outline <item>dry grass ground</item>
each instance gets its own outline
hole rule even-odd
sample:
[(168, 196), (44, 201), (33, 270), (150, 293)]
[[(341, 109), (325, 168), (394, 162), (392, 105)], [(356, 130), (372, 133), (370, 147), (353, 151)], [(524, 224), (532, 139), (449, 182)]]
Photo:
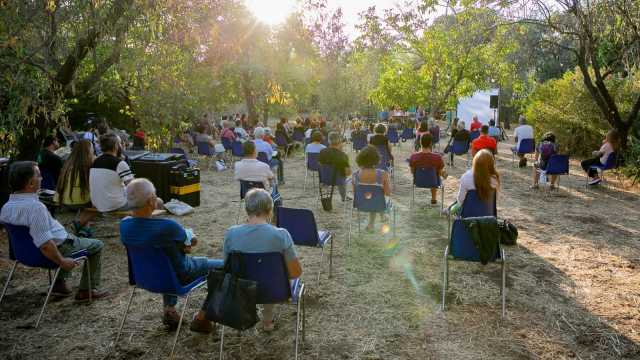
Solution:
[[(407, 143), (394, 150), (398, 166), (393, 197), (398, 210), (397, 237), (379, 227), (375, 234), (354, 234), (350, 249), (347, 245), (348, 220), (335, 198), (333, 214), (319, 210), (311, 185), (303, 192), (304, 162), (300, 153), (286, 161), (286, 184), (281, 190), (286, 206), (314, 209), (319, 226), (335, 233), (334, 276), (328, 280), (326, 262), (320, 286), (314, 280), (320, 265), (319, 249), (298, 248), (305, 271), (303, 276), (309, 288), (307, 303), (308, 326), (302, 352), (303, 359), (636, 359), (640, 357), (640, 199), (637, 194), (607, 189), (585, 189), (582, 174), (574, 163), (570, 177), (563, 177), (559, 192), (529, 191), (530, 169), (513, 168), (507, 144), (501, 145), (497, 163), (504, 182), (498, 203), (499, 215), (514, 222), (520, 229), (519, 245), (508, 248), (507, 318), (501, 321), (499, 296), (500, 270), (497, 264), (452, 263), (447, 312), (440, 312), (442, 256), (447, 240), (446, 219), (438, 214), (439, 208), (426, 206), (427, 191), (419, 190), (415, 209), (410, 209), (411, 179), (405, 161), (411, 148)], [(103, 277), (105, 286), (113, 292), (112, 298), (89, 305), (76, 305), (71, 298), (51, 303), (38, 330), (31, 329), (45, 295), (46, 273), (20, 267), (0, 308), (0, 359), (74, 359), (97, 358), (120, 359), (154, 359), (167, 357), (173, 337), (160, 323), (161, 297), (138, 291), (123, 337), (116, 348), (112, 342), (128, 297), (126, 255), (117, 235), (117, 224), (106, 218), (97, 224), (98, 236), (105, 241)], [(202, 205), (193, 214), (177, 220), (194, 230), (201, 240), (196, 255), (220, 256), (223, 231), (235, 222), (239, 189), (230, 172), (202, 172)], [(230, 331), (225, 342), (227, 359), (288, 359), (293, 357), (294, 307), (279, 306), (276, 332), (268, 334), (252, 329), (240, 335)], [(181, 359), (216, 359), (220, 334), (198, 335), (185, 328), (179, 338), (178, 353)], [(453, 200), (465, 163), (460, 157), (446, 182), (446, 204)], [(4, 282), (9, 269), (6, 234), (0, 235), (0, 282)], [(186, 326), (205, 296), (201, 292), (190, 301)], [(71, 219), (69, 214), (59, 215), (63, 222)], [(79, 274), (76, 270), (72, 283), (76, 285)]]

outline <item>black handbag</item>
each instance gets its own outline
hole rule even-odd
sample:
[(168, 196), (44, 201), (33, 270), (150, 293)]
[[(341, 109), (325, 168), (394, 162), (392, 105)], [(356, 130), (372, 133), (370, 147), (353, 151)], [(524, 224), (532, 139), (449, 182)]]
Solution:
[(518, 234), (518, 230), (516, 226), (507, 220), (503, 219), (498, 219), (498, 227), (500, 231), (500, 243), (504, 245), (516, 245)]
[(322, 206), (323, 210), (327, 212), (331, 212), (333, 210), (332, 205), (332, 199), (336, 180), (337, 176), (337, 170), (334, 166), (331, 182), (330, 191), (323, 191), (323, 184), (319, 179), (319, 191), (320, 199)]
[[(208, 294), (206, 302), (206, 318), (217, 323), (239, 330), (245, 330), (254, 326), (258, 321), (256, 304), (257, 288), (257, 282), (244, 279), (240, 276), (244, 275), (244, 266), (241, 255), (235, 253), (231, 253), (226, 260), (224, 270), (216, 270), (209, 273), (207, 280), (208, 290)], [(239, 267), (238, 271), (232, 271), (236, 265)]]

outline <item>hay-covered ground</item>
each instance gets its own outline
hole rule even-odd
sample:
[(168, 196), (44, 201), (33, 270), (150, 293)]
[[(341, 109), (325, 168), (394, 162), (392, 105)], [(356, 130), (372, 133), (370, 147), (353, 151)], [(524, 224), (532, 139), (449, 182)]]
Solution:
[[(500, 266), (452, 262), (446, 312), (441, 312), (442, 255), (447, 242), (447, 223), (437, 207), (427, 206), (427, 190), (418, 190), (415, 209), (410, 209), (411, 177), (405, 162), (412, 147), (407, 143), (395, 148), (397, 171), (393, 198), (398, 211), (397, 237), (379, 227), (375, 234), (354, 235), (349, 249), (347, 245), (348, 218), (335, 198), (333, 214), (319, 210), (313, 185), (303, 191), (304, 161), (300, 152), (286, 161), (286, 185), (280, 188), (286, 206), (313, 209), (320, 228), (331, 230), (335, 235), (334, 276), (329, 280), (326, 261), (320, 285), (316, 284), (316, 275), (321, 266), (319, 248), (298, 248), (304, 268), (304, 275), (308, 288), (306, 341), (302, 347), (302, 358), (321, 359), (640, 359), (640, 197), (636, 194), (607, 189), (584, 189), (584, 176), (575, 162), (570, 176), (562, 178), (559, 192), (529, 191), (531, 168), (519, 169), (512, 166), (509, 144), (501, 144), (498, 165), (504, 183), (498, 201), (499, 216), (513, 221), (521, 231), (517, 246), (508, 248), (507, 319), (500, 320)], [(74, 359), (97, 358), (120, 359), (152, 359), (168, 357), (173, 336), (160, 323), (161, 297), (138, 290), (121, 342), (114, 348), (115, 333), (128, 298), (126, 254), (118, 238), (116, 221), (106, 218), (97, 223), (98, 237), (105, 241), (103, 268), (104, 285), (113, 293), (110, 299), (87, 305), (76, 305), (72, 298), (50, 303), (39, 329), (31, 329), (42, 303), (47, 279), (46, 272), (19, 267), (0, 309), (0, 359)], [(191, 215), (177, 219), (196, 233), (201, 241), (195, 254), (219, 257), (224, 230), (235, 223), (239, 189), (230, 172), (202, 171), (202, 205)], [(256, 328), (240, 334), (228, 330), (225, 345), (227, 359), (292, 359), (295, 307), (279, 306), (276, 330), (269, 335)], [(177, 349), (178, 359), (217, 359), (219, 333), (205, 336), (188, 331), (189, 320), (203, 301), (203, 291), (191, 299)], [(459, 178), (465, 169), (465, 160), (459, 157), (446, 182), (445, 204), (455, 197)], [(4, 283), (11, 264), (8, 258), (6, 233), (0, 236), (0, 281)], [(59, 214), (63, 222), (70, 222), (71, 214)], [(75, 271), (71, 284), (76, 285), (80, 271)]]

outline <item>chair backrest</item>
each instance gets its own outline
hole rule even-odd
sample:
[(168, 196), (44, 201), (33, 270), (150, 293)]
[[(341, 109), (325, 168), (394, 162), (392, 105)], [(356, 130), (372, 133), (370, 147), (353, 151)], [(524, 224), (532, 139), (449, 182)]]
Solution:
[(340, 185), (344, 183), (345, 178), (340, 174), (336, 172), (334, 176), (335, 169), (333, 165), (320, 164), (319, 169), (319, 180), (320, 184), (331, 186), (332, 185)]
[(41, 174), (42, 178), (41, 187), (48, 190), (55, 190), (56, 188), (56, 182), (52, 174), (46, 171), (42, 171)]
[(415, 134), (414, 136), (413, 128), (409, 127), (407, 127), (403, 129), (401, 136), (402, 137), (405, 139), (410, 139), (414, 138)]
[(288, 143), (284, 135), (283, 134), (278, 132), (275, 137), (275, 142), (278, 146), (283, 147), (289, 146), (288, 145)]
[(43, 255), (39, 248), (36, 247), (30, 234), (28, 226), (22, 226), (5, 223), (2, 224), (8, 232), (9, 244), (9, 259), (16, 260), (25, 266), (52, 269), (59, 267)]
[(238, 141), (234, 141), (232, 144), (232, 149), (231, 147), (232, 153), (232, 155), (238, 157), (243, 157), (244, 155), (243, 150), (243, 146), (242, 142)]
[(256, 288), (257, 292), (256, 303), (261, 304), (281, 303), (287, 301), (291, 296), (291, 290), (289, 282), (288, 272), (283, 254), (279, 252), (256, 253), (238, 252), (232, 252), (226, 260), (231, 262), (229, 265), (232, 272), (237, 274), (243, 278), (257, 282)]
[(307, 169), (313, 171), (319, 171), (320, 167), (320, 164), (318, 163), (319, 153), (306, 153), (307, 161), (306, 166), (307, 164)]
[(134, 285), (154, 293), (164, 293), (182, 295), (180, 290), (182, 286), (178, 280), (177, 275), (169, 258), (162, 249), (150, 246), (140, 246), (124, 243), (127, 253), (129, 272), (129, 279), (130, 285)]
[(257, 160), (258, 160), (264, 163), (269, 164), (270, 164), (266, 153), (264, 152), (258, 152), (257, 156)]
[(413, 183), (416, 187), (421, 188), (438, 188), (441, 184), (441, 180), (438, 174), (436, 169), (432, 167), (425, 168), (416, 168), (413, 178)]
[(610, 153), (604, 165), (603, 171), (604, 170), (606, 170), (616, 168), (618, 164), (617, 163), (617, 156), (616, 152), (611, 152), (613, 153)]
[(380, 169), (387, 170), (391, 165), (391, 155), (388, 150), (386, 145), (377, 145), (375, 146), (379, 154), (380, 158), (379, 164), (378, 164), (377, 168)]
[(469, 140), (470, 142), (474, 140), (480, 136), (480, 131), (471, 131), (469, 134)]
[(243, 199), (245, 198), (247, 192), (252, 189), (257, 188), (264, 189), (264, 183), (259, 181), (252, 181), (240, 180), (240, 198)]
[(176, 148), (171, 148), (169, 151), (170, 153), (181, 154), (186, 156), (186, 154), (185, 150), (181, 148), (175, 147)]
[(292, 136), (293, 140), (299, 142), (303, 142), (305, 139), (305, 135), (303, 130), (299, 129), (294, 129), (293, 135)]
[(380, 180), (380, 184), (362, 184), (359, 180), (357, 174), (354, 174), (354, 195), (353, 204), (354, 208), (364, 212), (381, 212), (385, 210), (387, 206), (383, 187)]
[(199, 155), (207, 155), (207, 156), (211, 155), (210, 147), (209, 143), (205, 142), (198, 142), (197, 145), (197, 150)]
[(225, 150), (231, 150), (233, 145), (233, 140), (227, 137), (221, 137), (221, 141), (223, 146)]
[[(450, 247), (452, 256), (459, 259), (470, 261), (480, 261), (479, 253), (469, 233), (464, 226), (461, 219), (456, 219), (452, 226), (451, 240)], [(467, 193), (461, 211), (461, 218), (487, 216), (497, 216), (496, 201), (496, 195), (494, 192), (493, 200), (486, 202), (481, 200), (478, 196), (476, 191), (472, 190)], [(499, 255), (499, 250), (496, 256), (491, 260), (495, 260)]]
[(399, 141), (399, 135), (397, 130), (396, 127), (392, 126), (388, 128), (387, 137), (390, 143), (398, 143)]
[(367, 146), (367, 135), (363, 132), (359, 132), (352, 137), (353, 147), (354, 150), (358, 151), (362, 149)]
[(521, 139), (518, 146), (517, 153), (523, 154), (536, 152), (535, 151), (535, 140), (533, 139)]
[(291, 208), (279, 207), (276, 209), (277, 221), (277, 226), (286, 229), (292, 237), (294, 244), (304, 246), (317, 246), (319, 242), (318, 236), (317, 225), (312, 211), (307, 209), (297, 209)]
[(469, 142), (464, 140), (454, 140), (452, 144), (451, 152), (457, 155), (462, 155), (467, 153), (469, 149)]
[(569, 156), (567, 155), (554, 154), (550, 156), (547, 162), (546, 171), (546, 175), (564, 175), (569, 174)]

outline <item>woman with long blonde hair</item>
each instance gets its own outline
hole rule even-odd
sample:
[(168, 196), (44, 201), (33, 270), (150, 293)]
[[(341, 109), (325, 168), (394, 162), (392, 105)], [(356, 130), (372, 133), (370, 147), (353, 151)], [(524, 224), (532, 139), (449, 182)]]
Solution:
[(457, 197), (457, 206), (452, 207), (452, 212), (456, 212), (463, 204), (467, 193), (472, 190), (476, 191), (480, 199), (484, 201), (489, 201), (493, 198), (494, 194), (500, 188), (500, 176), (495, 167), (495, 160), (493, 155), (488, 149), (482, 149), (476, 153), (473, 159), (472, 169), (464, 173), (460, 179), (460, 185)]

